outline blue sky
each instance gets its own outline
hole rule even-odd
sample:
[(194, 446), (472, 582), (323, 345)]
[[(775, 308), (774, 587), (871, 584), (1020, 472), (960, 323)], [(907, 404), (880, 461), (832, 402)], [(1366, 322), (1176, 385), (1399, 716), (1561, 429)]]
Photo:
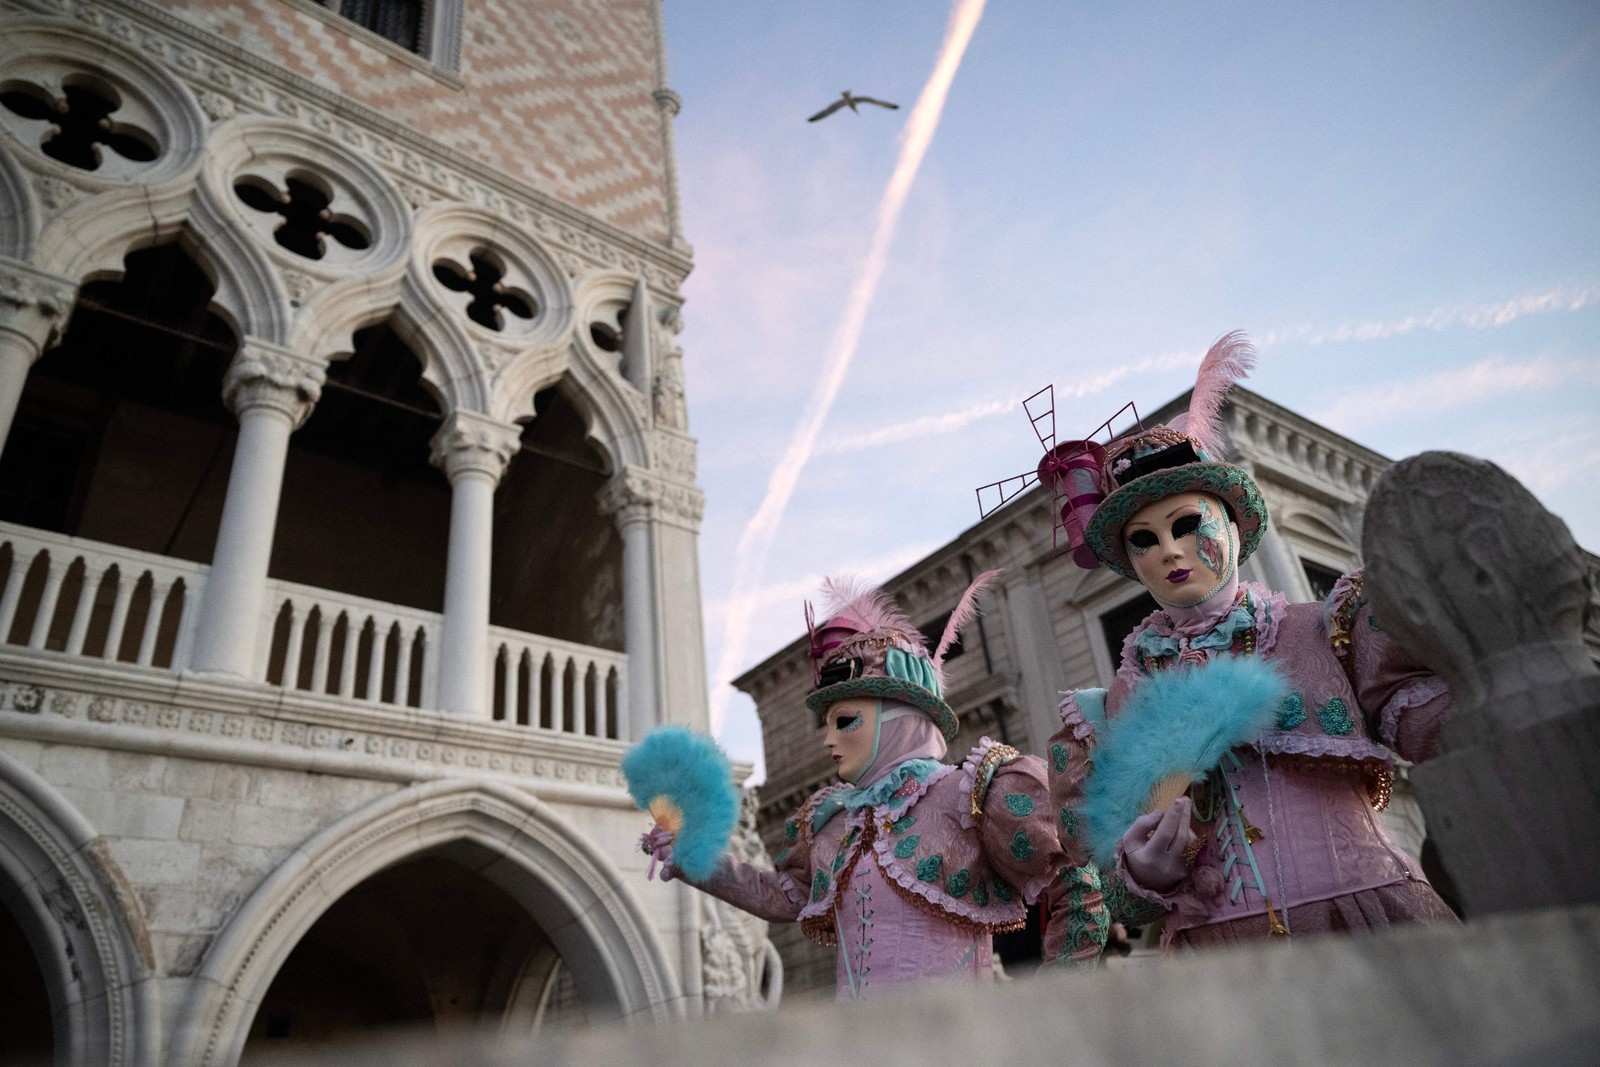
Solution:
[[(1259, 343), (1254, 390), (1393, 458), (1440, 447), (1491, 458), (1522, 478), (1592, 551), (1600, 542), (1600, 196), (1600, 9), (1591, 3), (990, 3), (957, 72), (937, 133), (910, 194), (856, 356), (755, 583), (751, 626), (737, 637), (737, 671), (756, 663), (800, 632), (800, 603), (829, 572), (886, 578), (978, 520), (972, 487), (1033, 466), (1036, 448), (1017, 401), (1048, 382), (1057, 385), (1059, 426), (1089, 430), (1129, 399), (1150, 410), (1193, 383), (1191, 363), (1221, 332), (1242, 327)], [(681, 338), (707, 505), (701, 548), (711, 685), (719, 687), (736, 548), (795, 429), (867, 251), (904, 122), (939, 54), (949, 8), (933, 0), (770, 4), (731, 0), (673, 0), (665, 5), (671, 84), (685, 100), (675, 128), (685, 231), (696, 252)], [(722, 740), (733, 756), (760, 762), (759, 727), (749, 700), (724, 688)], [(904, 105), (804, 121), (846, 88)]]

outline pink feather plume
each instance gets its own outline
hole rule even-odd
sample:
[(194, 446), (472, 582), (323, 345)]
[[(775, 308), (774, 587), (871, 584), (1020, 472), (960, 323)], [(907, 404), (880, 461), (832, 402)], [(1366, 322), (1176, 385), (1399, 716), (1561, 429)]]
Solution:
[(1001, 573), (1000, 568), (981, 573), (966, 590), (952, 613), (932, 659), (935, 669), (940, 671), (945, 655), (963, 626), (978, 615), (977, 598)]
[(825, 620), (830, 621), (839, 617), (862, 632), (900, 631), (907, 640), (919, 647), (923, 647), (922, 639), (917, 628), (889, 594), (880, 588), (870, 586), (854, 577), (826, 578), (823, 584), (826, 601)]
[(1243, 331), (1234, 331), (1225, 335), (1211, 346), (1200, 365), (1188, 412), (1172, 421), (1172, 427), (1186, 434), (1214, 459), (1221, 459), (1224, 446), (1221, 430), (1220, 410), (1230, 388), (1235, 382), (1248, 376), (1255, 366), (1255, 350)]

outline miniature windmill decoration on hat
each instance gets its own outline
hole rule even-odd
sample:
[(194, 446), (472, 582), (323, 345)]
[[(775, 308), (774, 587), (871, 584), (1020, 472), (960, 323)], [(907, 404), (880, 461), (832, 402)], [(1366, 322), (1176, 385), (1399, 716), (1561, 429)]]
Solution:
[[(1218, 498), (1239, 528), (1241, 563), (1257, 548), (1269, 520), (1266, 505), (1247, 469), (1220, 459), (1225, 448), (1221, 411), (1229, 389), (1255, 367), (1254, 347), (1243, 333), (1236, 331), (1219, 338), (1202, 358), (1187, 411), (1165, 424), (1145, 428), (1129, 402), (1085, 440), (1055, 444), (1053, 386), (1035, 394), (1023, 403), (1045, 453), (1036, 470), (978, 488), (977, 493), (983, 518), (1039, 481), (1049, 482), (1057, 511), (1052, 535), (1059, 553), (1062, 530), (1075, 563), (1088, 570), (1103, 564), (1127, 578), (1139, 580), (1127, 556), (1122, 534), (1124, 525), (1144, 506), (1180, 492), (1202, 491)], [(1135, 425), (1113, 437), (1110, 426), (1131, 409)], [(1040, 425), (1048, 420), (1048, 434)], [(1048, 402), (1037, 402), (1048, 393)]]
[(981, 486), (976, 491), (982, 519), (1036, 484), (1045, 483), (1053, 495), (1052, 549), (1058, 554), (1065, 548), (1079, 567), (1094, 570), (1100, 562), (1085, 540), (1086, 523), (1107, 492), (1103, 474), (1106, 466), (1106, 447), (1098, 439), (1103, 437), (1108, 444), (1113, 438), (1111, 426), (1129, 411), (1136, 426), (1143, 429), (1134, 403), (1128, 402), (1085, 439), (1056, 443), (1053, 385), (1048, 385), (1023, 401), (1024, 410), (1045, 453), (1035, 470)]

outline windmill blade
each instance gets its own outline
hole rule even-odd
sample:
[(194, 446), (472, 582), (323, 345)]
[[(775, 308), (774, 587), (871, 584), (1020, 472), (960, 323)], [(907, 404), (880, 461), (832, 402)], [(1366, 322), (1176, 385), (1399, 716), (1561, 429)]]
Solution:
[[(1024, 400), (1023, 405), (1026, 413), (1029, 417), (1037, 437), (1046, 454), (1055, 447), (1056, 440), (1053, 383)], [(1048, 433), (1041, 430), (1041, 423), (1048, 421)], [(1047, 397), (1043, 402), (1039, 402), (1039, 397)]]
[(978, 487), (976, 491), (980, 512), (980, 518), (986, 518), (1001, 507), (1038, 483), (1037, 472), (1031, 471)]
[(830, 115), (845, 105), (847, 101), (842, 98), (834, 102), (821, 111), (808, 118), (807, 122), (815, 122)]

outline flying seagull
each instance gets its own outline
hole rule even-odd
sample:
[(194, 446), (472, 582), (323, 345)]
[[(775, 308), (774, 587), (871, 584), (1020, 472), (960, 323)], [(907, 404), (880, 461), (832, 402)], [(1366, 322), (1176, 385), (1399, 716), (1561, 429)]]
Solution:
[(897, 109), (900, 105), (868, 97), (852, 95), (851, 91), (847, 89), (842, 92), (841, 98), (811, 117), (807, 121), (816, 122), (832, 114), (841, 108), (848, 106), (852, 112), (859, 113), (857, 104), (871, 104), (890, 109)]

